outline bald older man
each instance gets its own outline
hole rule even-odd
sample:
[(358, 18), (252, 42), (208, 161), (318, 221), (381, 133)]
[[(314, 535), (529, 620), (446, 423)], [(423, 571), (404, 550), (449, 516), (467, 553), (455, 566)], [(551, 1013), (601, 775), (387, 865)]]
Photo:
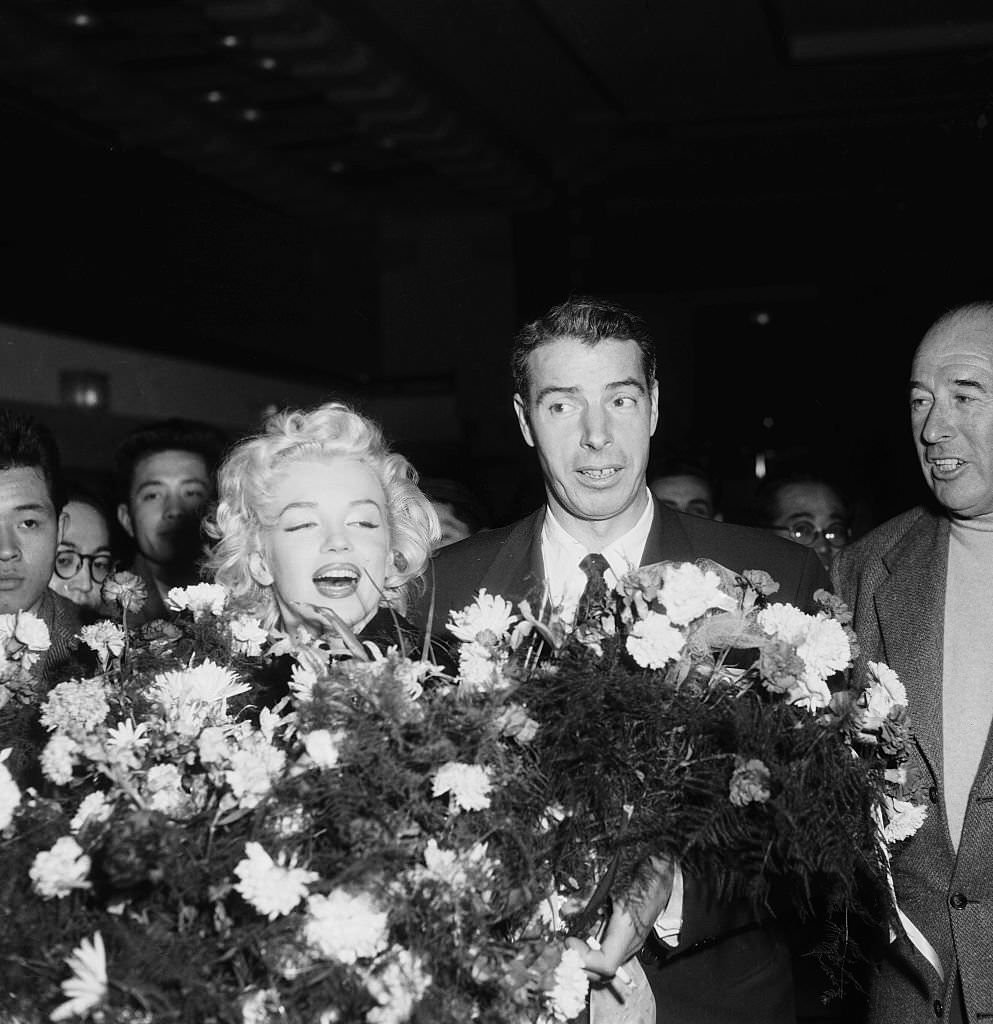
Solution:
[(906, 919), (871, 986), (869, 1020), (874, 1024), (903, 1024), (941, 1019), (969, 1023), (993, 1018), (993, 694), (993, 301), (962, 306), (942, 316), (925, 335), (913, 358), (909, 392), (911, 426), (920, 464), (935, 503), (901, 514), (840, 553), (835, 566), (835, 588), (852, 606), (864, 660), (883, 660), (898, 672), (906, 688), (916, 736), (910, 769), (920, 772), (929, 798), (928, 817), (919, 832), (899, 845), (892, 860), (896, 894)]

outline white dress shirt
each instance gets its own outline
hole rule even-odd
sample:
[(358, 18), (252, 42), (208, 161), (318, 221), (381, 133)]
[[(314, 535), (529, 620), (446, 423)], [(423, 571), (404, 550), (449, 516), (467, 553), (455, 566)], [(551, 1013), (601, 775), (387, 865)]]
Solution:
[[(549, 506), (546, 510), (541, 536), (541, 555), (550, 604), (562, 606), (562, 617), (567, 623), (572, 621), (580, 597), (587, 583), (587, 576), (580, 567), (580, 562), (590, 551), (580, 542), (571, 536), (559, 522)], [(612, 587), (624, 573), (639, 566), (652, 527), (654, 516), (654, 503), (646, 487), (647, 504), (637, 523), (626, 533), (600, 551), (610, 566), (605, 575), (608, 587)]]

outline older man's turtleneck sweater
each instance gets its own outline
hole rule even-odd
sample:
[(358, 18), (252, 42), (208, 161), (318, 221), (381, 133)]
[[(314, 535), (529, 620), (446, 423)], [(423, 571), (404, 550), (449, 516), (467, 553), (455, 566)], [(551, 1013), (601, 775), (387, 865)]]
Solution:
[(967, 520), (953, 520), (950, 531), (944, 624), (942, 698), (943, 759), (946, 812), (952, 842), (957, 850), (971, 790), (993, 720), (993, 516)]

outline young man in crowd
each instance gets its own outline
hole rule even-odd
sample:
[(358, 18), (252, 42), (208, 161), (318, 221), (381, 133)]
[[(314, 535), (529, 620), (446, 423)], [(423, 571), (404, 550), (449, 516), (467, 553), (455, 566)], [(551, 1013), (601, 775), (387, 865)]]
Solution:
[(126, 436), (115, 455), (115, 472), (121, 500), (117, 510), (118, 522), (134, 543), (135, 553), (130, 569), (144, 579), (148, 593), (146, 604), (132, 622), (138, 624), (168, 615), (166, 600), (169, 589), (198, 583), (203, 544), (200, 522), (209, 502), (215, 498), (215, 471), (228, 442), (222, 433), (213, 427), (188, 420), (172, 419), (144, 426)]
[(51, 645), (42, 662), (42, 676), (51, 681), (72, 658), (73, 638), (80, 627), (78, 610), (72, 602), (49, 589), (59, 540), (66, 526), (65, 501), (59, 452), (53, 437), (45, 427), (30, 417), (0, 409), (0, 615), (27, 611), (41, 618), (48, 627)]

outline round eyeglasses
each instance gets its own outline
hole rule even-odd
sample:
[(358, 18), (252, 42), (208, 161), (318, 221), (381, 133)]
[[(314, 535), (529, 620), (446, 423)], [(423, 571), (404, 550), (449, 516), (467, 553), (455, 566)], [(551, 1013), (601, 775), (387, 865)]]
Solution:
[(819, 530), (811, 521), (800, 520), (790, 524), (775, 527), (794, 541), (807, 546), (813, 546), (821, 536), (830, 547), (839, 549), (845, 546), (850, 540), (850, 530), (848, 526), (840, 522), (829, 523), (823, 530)]
[(80, 570), (84, 564), (88, 563), (90, 577), (94, 583), (102, 583), (113, 570), (113, 559), (109, 554), (99, 553), (91, 555), (85, 555), (69, 550), (57, 551), (54, 567), (55, 574), (62, 579), (68, 580), (74, 577)]

